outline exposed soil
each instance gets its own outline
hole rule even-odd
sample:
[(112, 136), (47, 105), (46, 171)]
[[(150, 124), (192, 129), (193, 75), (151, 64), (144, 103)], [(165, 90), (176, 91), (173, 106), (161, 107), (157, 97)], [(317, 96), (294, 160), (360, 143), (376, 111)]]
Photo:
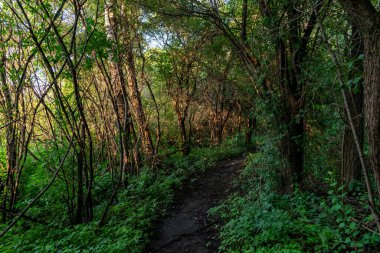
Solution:
[(217, 232), (216, 226), (219, 222), (217, 217), (212, 217), (208, 216), (208, 210), (216, 205), (226, 198), (231, 185), (231, 181), (242, 167), (244, 162), (244, 156), (240, 156), (234, 158), (223, 160), (217, 163), (215, 167), (203, 173), (194, 183), (177, 193), (176, 200), (171, 208), (169, 209), (168, 214), (158, 225), (155, 230), (148, 252), (173, 252), (177, 253), (188, 252), (195, 252), (199, 253), (208, 252), (216, 252), (218, 247)]

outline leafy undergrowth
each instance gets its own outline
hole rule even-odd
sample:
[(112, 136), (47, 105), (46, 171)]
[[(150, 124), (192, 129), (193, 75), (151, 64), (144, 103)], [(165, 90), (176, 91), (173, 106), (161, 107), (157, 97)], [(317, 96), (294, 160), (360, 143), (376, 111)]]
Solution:
[[(352, 189), (349, 199), (343, 188), (338, 186), (332, 176), (328, 174), (324, 182), (327, 188), (325, 194), (313, 193), (311, 189), (303, 192), (296, 192), (286, 195), (275, 193), (279, 183), (276, 176), (281, 168), (279, 156), (271, 142), (267, 142), (257, 153), (248, 156), (247, 164), (235, 185), (236, 191), (225, 203), (211, 210), (211, 213), (220, 215), (224, 221), (220, 235), (221, 239), (220, 252), (227, 252), (367, 252), (380, 243), (380, 237), (376, 234), (363, 228), (362, 224), (371, 224), (372, 216), (362, 210), (367, 210), (365, 193), (363, 189)], [(350, 203), (353, 194), (355, 201)]]
[[(141, 175), (130, 178), (128, 187), (118, 193), (118, 202), (109, 210), (107, 224), (100, 228), (96, 222), (67, 227), (55, 221), (44, 225), (36, 225), (24, 220), (20, 221), (2, 240), (0, 244), (0, 252), (120, 252), (143, 252), (149, 240), (150, 231), (155, 221), (163, 215), (167, 207), (173, 200), (175, 188), (179, 188), (188, 180), (196, 174), (214, 165), (216, 161), (222, 158), (238, 155), (243, 152), (243, 148), (230, 143), (219, 147), (211, 148), (194, 149), (188, 157), (182, 158), (175, 156), (167, 159), (164, 163), (164, 168), (159, 172), (154, 173), (148, 170), (143, 171)], [(98, 220), (109, 198), (104, 198), (94, 210)], [(58, 217), (66, 210), (56, 210)]]

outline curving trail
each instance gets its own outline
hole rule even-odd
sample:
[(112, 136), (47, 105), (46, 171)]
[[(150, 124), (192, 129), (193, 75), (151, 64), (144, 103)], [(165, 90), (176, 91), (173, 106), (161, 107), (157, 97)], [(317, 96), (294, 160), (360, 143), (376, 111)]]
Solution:
[(204, 172), (191, 186), (187, 187), (177, 194), (177, 198), (171, 209), (168, 211), (168, 215), (160, 222), (156, 228), (150, 245), (147, 252), (173, 252), (177, 253), (188, 252), (194, 252), (198, 253), (209, 252), (216, 252), (218, 247), (217, 232), (216, 226), (218, 222), (217, 218), (213, 217), (208, 217), (207, 213), (209, 209), (215, 206), (219, 203), (227, 196), (232, 180), (237, 174), (244, 164), (244, 155), (237, 157), (219, 161), (215, 167)]

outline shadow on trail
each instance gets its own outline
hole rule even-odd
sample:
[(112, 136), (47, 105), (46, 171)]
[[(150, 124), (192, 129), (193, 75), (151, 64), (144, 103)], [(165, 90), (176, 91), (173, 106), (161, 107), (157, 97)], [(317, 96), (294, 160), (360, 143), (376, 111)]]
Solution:
[(154, 231), (154, 235), (147, 252), (174, 252), (178, 253), (185, 252), (216, 252), (218, 245), (216, 226), (218, 222), (216, 218), (207, 216), (207, 211), (222, 201), (228, 194), (232, 180), (237, 174), (244, 164), (244, 156), (242, 155), (237, 157), (219, 161), (215, 167), (204, 172), (195, 183), (177, 193), (176, 200), (171, 209), (169, 209), (168, 214), (158, 225)]

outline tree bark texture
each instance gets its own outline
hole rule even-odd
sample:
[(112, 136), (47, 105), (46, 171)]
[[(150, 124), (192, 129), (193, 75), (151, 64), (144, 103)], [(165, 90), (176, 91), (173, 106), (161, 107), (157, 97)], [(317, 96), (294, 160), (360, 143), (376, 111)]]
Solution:
[[(361, 171), (361, 167), (360, 160), (352, 131), (349, 125), (345, 124), (342, 148), (342, 155), (340, 173), (340, 179), (341, 183), (349, 183), (356, 179), (356, 180), (360, 179)], [(350, 87), (345, 92), (353, 119), (357, 133), (361, 148), (363, 150), (364, 130), (363, 101), (364, 97), (363, 90), (363, 81), (361, 80), (355, 85), (358, 87)], [(361, 75), (363, 71), (363, 61), (358, 59), (359, 56), (364, 53), (363, 43), (360, 35), (356, 27), (352, 25), (352, 31), (351, 46), (349, 58), (354, 61), (353, 68), (349, 73), (349, 79), (351, 80)]]
[(352, 23), (356, 25), (363, 39), (364, 49), (364, 84), (365, 82), (364, 93), (365, 115), (366, 125), (368, 129), (368, 139), (370, 150), (370, 159), (371, 167), (375, 177), (378, 194), (380, 198), (380, 111), (380, 14), (375, 8), (369, 0), (340, 0), (342, 5), (351, 19), (352, 19)]
[(134, 57), (133, 52), (133, 46), (132, 39), (130, 39), (127, 49), (126, 55), (128, 79), (129, 96), (131, 101), (132, 108), (132, 112), (135, 118), (137, 125), (144, 153), (144, 161), (147, 166), (153, 166), (152, 161), (153, 163), (154, 157), (154, 151), (153, 144), (150, 133), (148, 124), (143, 107), (141, 99), (141, 95), (139, 89), (137, 81), (137, 75), (135, 67)]

